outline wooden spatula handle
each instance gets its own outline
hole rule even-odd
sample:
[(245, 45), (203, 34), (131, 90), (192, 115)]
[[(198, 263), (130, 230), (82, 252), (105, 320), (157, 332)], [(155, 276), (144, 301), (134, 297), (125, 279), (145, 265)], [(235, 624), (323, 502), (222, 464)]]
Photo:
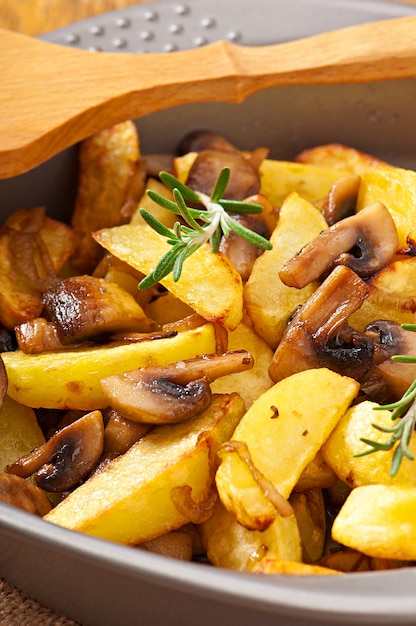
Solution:
[(200, 48), (172, 53), (143, 55), (114, 53), (95, 53), (63, 47), (0, 29), (0, 178), (5, 178), (25, 172), (67, 147), (110, 125), (126, 119), (137, 118), (162, 109), (191, 102), (241, 102), (254, 92), (283, 85), (364, 82), (416, 77), (416, 16), (389, 20), (356, 26), (287, 43), (261, 47), (242, 47), (223, 41)]

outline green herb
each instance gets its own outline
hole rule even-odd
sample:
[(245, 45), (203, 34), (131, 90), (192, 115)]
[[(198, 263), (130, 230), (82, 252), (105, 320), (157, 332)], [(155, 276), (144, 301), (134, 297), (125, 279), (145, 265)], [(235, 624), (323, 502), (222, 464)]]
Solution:
[[(403, 395), (401, 399), (396, 402), (375, 408), (375, 410), (387, 409), (392, 411), (391, 419), (394, 421), (399, 420), (395, 425), (389, 428), (374, 424), (372, 426), (382, 432), (391, 433), (390, 438), (383, 443), (378, 442), (364, 438), (360, 438), (362, 442), (370, 446), (370, 448), (353, 456), (358, 457), (364, 456), (379, 451), (387, 451), (392, 449), (396, 446), (394, 451), (390, 469), (390, 475), (395, 476), (399, 470), (404, 457), (414, 461), (414, 457), (408, 448), (416, 425), (416, 379)], [(393, 361), (416, 363), (416, 356), (404, 356), (399, 355), (391, 357)], [(405, 324), (401, 326), (407, 330), (416, 331), (416, 324)]]
[[(139, 211), (147, 224), (162, 236), (166, 237), (168, 242), (172, 247), (161, 259), (152, 273), (145, 277), (139, 284), (139, 289), (145, 289), (154, 285), (171, 273), (175, 282), (180, 279), (184, 261), (208, 241), (214, 253), (218, 253), (222, 236), (228, 236), (232, 231), (257, 247), (264, 250), (272, 248), (272, 244), (265, 238), (247, 228), (231, 217), (228, 213), (251, 214), (261, 213), (263, 209), (261, 205), (249, 202), (229, 200), (223, 198), (230, 176), (230, 169), (225, 167), (220, 173), (214, 186), (211, 196), (191, 189), (182, 183), (174, 176), (166, 172), (160, 172), (160, 178), (167, 187), (172, 190), (174, 200), (170, 200), (158, 193), (151, 190), (147, 192), (149, 197), (162, 207), (171, 211), (181, 217), (183, 221), (177, 221), (172, 230), (166, 227), (145, 209)], [(201, 208), (189, 208), (185, 202), (201, 205)]]

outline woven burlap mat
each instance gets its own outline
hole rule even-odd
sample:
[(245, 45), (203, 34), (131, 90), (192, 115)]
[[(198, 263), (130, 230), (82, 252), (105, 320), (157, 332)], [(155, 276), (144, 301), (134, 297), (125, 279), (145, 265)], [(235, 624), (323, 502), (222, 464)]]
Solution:
[(4, 580), (0, 578), (0, 626), (80, 626), (78, 623), (61, 615), (46, 607), (34, 600), (26, 594), (21, 592)]

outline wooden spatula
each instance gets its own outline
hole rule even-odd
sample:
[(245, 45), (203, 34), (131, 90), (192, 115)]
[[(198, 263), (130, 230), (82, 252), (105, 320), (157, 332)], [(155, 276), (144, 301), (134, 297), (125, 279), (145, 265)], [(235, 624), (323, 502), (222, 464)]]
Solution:
[(393, 19), (351, 27), (287, 43), (261, 47), (242, 47), (224, 41), (187, 51), (148, 55), (82, 51), (45, 42), (12, 32), (0, 29), (0, 178), (7, 178), (27, 171), (60, 151), (97, 131), (120, 121), (137, 118), (162, 109), (191, 102), (224, 101), (238, 103), (253, 93), (264, 89), (283, 85), (364, 82), (416, 77), (416, 16)]

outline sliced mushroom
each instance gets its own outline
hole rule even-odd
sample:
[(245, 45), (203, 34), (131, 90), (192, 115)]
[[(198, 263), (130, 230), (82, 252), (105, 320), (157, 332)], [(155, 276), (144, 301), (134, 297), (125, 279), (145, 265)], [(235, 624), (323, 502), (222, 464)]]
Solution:
[(92, 411), (59, 431), (44, 444), (40, 446), (8, 467), (8, 473), (25, 478), (35, 473), (35, 480), (38, 487), (51, 492), (63, 492), (75, 486), (91, 471), (103, 452), (104, 438), (104, 426), (101, 411)]
[(365, 330), (365, 334), (371, 338), (375, 346), (375, 351), (374, 366), (371, 372), (373, 376), (382, 379), (396, 399), (401, 397), (416, 378), (416, 363), (393, 361), (391, 357), (397, 355), (416, 357), (416, 333), (405, 329), (400, 325), (395, 322), (387, 320), (378, 320), (368, 325)]
[(116, 284), (97, 277), (85, 275), (67, 278), (53, 284), (43, 295), (43, 303), (49, 317), (55, 326), (60, 340), (64, 343), (73, 343), (90, 337), (123, 330), (142, 330), (142, 325), (147, 330), (145, 313), (130, 294)]
[(39, 488), (22, 478), (18, 476), (5, 473), (0, 473), (0, 501), (16, 507), (28, 512), (42, 517), (48, 513), (51, 509), (52, 505), (45, 493)]
[(213, 189), (218, 176), (224, 167), (230, 167), (230, 180), (224, 195), (225, 199), (242, 200), (259, 192), (260, 188), (260, 177), (257, 168), (251, 162), (240, 153), (233, 153), (210, 150), (204, 150), (199, 152), (189, 172), (187, 180), (187, 185), (194, 190), (204, 193), (209, 196)]
[(356, 211), (356, 205), (361, 179), (360, 175), (354, 174), (348, 174), (341, 177), (333, 184), (325, 201), (322, 207), (322, 212), (328, 224), (331, 226), (342, 219), (354, 215)]
[[(243, 239), (233, 231), (228, 236), (221, 239), (220, 250), (233, 264), (236, 269), (242, 277), (243, 282), (247, 281), (251, 273), (255, 261), (262, 251), (254, 245)], [(261, 218), (262, 214), (257, 215), (233, 215), (233, 219), (237, 221), (245, 227), (266, 237), (269, 235), (267, 228), (264, 222)]]
[(138, 422), (155, 424), (183, 422), (194, 417), (203, 411), (211, 402), (211, 392), (209, 383), (221, 376), (252, 368), (254, 363), (252, 356), (244, 350), (217, 355), (207, 355), (189, 360), (176, 362), (169, 366), (141, 368), (118, 375), (111, 376), (101, 380), (102, 390), (110, 406), (119, 412), (123, 417)]
[(106, 417), (106, 424), (104, 432), (104, 453), (109, 453), (124, 454), (129, 448), (146, 434), (152, 426), (148, 424), (144, 424), (129, 420), (123, 417), (114, 409), (110, 409)]
[(367, 373), (373, 364), (373, 344), (370, 338), (349, 328), (347, 322), (350, 315), (359, 308), (369, 292), (369, 288), (364, 281), (351, 270), (344, 266), (338, 266), (303, 305), (295, 313), (288, 325), (276, 350), (269, 368), (269, 376), (276, 382), (294, 373), (307, 369), (326, 366), (340, 373), (359, 379)]
[(211, 150), (229, 153), (239, 153), (239, 150), (223, 136), (208, 130), (195, 130), (186, 135), (179, 146), (179, 154), (185, 154), (191, 152), (200, 152), (203, 150)]
[(382, 203), (378, 202), (367, 207), (353, 216), (345, 218), (324, 231), (309, 243), (294, 257), (287, 262), (279, 273), (280, 278), (286, 285), (301, 288), (330, 271), (337, 265), (345, 265), (362, 277), (368, 277), (380, 269), (392, 259), (398, 248), (398, 240), (397, 229), (389, 211)]
[[(39, 354), (46, 351), (62, 350), (68, 348), (73, 348), (81, 344), (63, 344), (60, 339), (57, 332), (56, 326), (42, 317), (38, 317), (21, 324), (15, 327), (16, 340), (19, 348), (24, 352), (28, 354)], [(88, 342), (83, 342), (84, 347)]]

